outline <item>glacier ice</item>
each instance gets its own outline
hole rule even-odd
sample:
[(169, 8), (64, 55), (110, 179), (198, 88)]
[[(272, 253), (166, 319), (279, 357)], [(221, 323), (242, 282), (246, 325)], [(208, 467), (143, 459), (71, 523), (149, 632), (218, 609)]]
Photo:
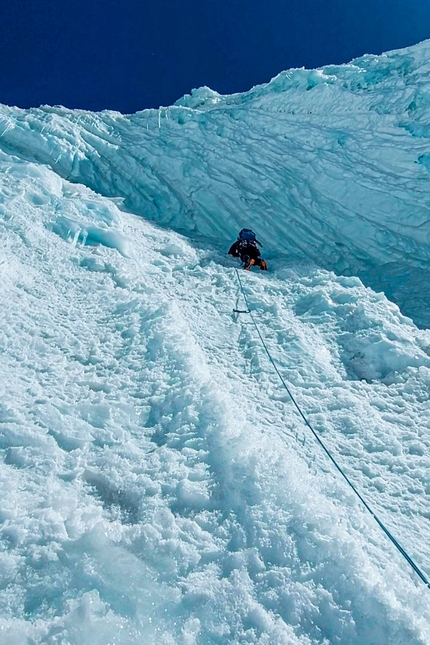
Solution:
[(430, 642), (428, 592), (314, 444), (272, 369), (250, 319), (232, 312), (240, 296), (233, 259), (224, 256), (227, 244), (243, 224), (257, 228), (272, 271), (244, 276), (245, 291), (271, 353), (311, 422), (361, 492), (428, 576), (430, 408), (429, 262), (427, 83), (430, 43), (315, 70), (290, 70), (248, 93), (226, 97), (202, 87), (170, 107), (129, 115), (45, 107), (26, 111), (4, 106), (0, 109), (1, 349), (0, 412), (0, 641), (13, 645), (200, 644), (204, 643), (425, 645)]
[(125, 207), (160, 224), (188, 232), (229, 239), (245, 223), (259, 228), (262, 241), (271, 249), (298, 259), (310, 259), (328, 270), (358, 276), (372, 288), (383, 291), (421, 326), (429, 326), (429, 294), (430, 226), (427, 187), (429, 179), (428, 148), (429, 91), (428, 82), (430, 45), (428, 40), (420, 45), (380, 56), (365, 56), (343, 66), (328, 66), (319, 70), (296, 69), (281, 73), (269, 83), (238, 95), (223, 96), (203, 87), (170, 107), (143, 111), (129, 116), (107, 111), (98, 114), (49, 106), (27, 111), (5, 107), (0, 110), (0, 144), (3, 150), (52, 167), (60, 176), (86, 185), (102, 195), (124, 198)]

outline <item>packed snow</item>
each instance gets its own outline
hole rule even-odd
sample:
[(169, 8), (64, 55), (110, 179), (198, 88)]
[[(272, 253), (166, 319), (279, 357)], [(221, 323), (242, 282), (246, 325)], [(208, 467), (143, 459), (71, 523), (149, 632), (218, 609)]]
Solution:
[[(408, 49), (312, 71), (291, 70), (244, 94), (223, 97), (204, 87), (169, 107), (128, 116), (46, 107), (28, 110), (0, 107), (1, 353), (0, 406), (0, 642), (10, 645), (228, 645), (430, 645), (430, 592), (336, 471), (300, 417), (268, 357), (258, 333), (310, 423), (353, 483), (426, 577), (430, 577), (430, 327), (429, 106), (430, 41)], [(270, 271), (237, 272), (238, 263), (225, 252), (243, 225), (257, 230)], [(253, 316), (233, 311), (246, 309), (238, 274)]]

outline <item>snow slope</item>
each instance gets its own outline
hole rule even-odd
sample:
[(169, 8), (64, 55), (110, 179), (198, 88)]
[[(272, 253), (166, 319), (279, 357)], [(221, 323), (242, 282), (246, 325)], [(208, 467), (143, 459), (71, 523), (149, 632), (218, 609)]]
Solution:
[(255, 226), (269, 249), (270, 273), (241, 273), (250, 306), (269, 349), (307, 417), (366, 500), (429, 577), (430, 331), (418, 327), (382, 294), (365, 287), (357, 276), (337, 275), (329, 269), (366, 275), (367, 282), (388, 280), (398, 300), (423, 326), (428, 319), (425, 280), (429, 251), (425, 163), (412, 160), (426, 148), (424, 97), (404, 128), (407, 97), (423, 95), (428, 43), (415, 48), (320, 71), (291, 71), (244, 95), (222, 97), (201, 89), (172, 108), (129, 116), (48, 108), (27, 111), (3, 107), (0, 165), (1, 282), (0, 362), (0, 642), (13, 645), (202, 644), (253, 643), (264, 645), (424, 645), (430, 643), (429, 592), (335, 471), (302, 422), (271, 365), (250, 317), (232, 311), (244, 306), (233, 259), (225, 258), (225, 245), (242, 224)]

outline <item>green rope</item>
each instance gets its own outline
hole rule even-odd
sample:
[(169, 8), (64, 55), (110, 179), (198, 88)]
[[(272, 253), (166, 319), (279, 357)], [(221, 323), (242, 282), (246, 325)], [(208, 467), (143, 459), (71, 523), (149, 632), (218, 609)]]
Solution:
[(270, 361), (298, 412), (300, 416), (332, 463), (345, 480), (374, 519), (382, 530), (398, 550), (420, 578), (427, 586), (430, 590), (430, 583), (427, 577), (399, 543), (371, 508), (353, 484), (334, 458), (317, 433), (313, 428), (298, 404), (293, 395), (270, 353), (250, 308), (246, 294), (243, 287), (239, 272), (235, 269), (238, 280), (247, 308), (245, 313), (249, 314), (264, 348)]

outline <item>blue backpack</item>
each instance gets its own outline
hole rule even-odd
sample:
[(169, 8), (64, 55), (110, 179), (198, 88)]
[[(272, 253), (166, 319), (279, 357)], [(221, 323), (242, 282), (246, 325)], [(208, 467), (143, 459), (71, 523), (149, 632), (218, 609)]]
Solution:
[(256, 234), (250, 229), (243, 228), (239, 233), (238, 240), (242, 241), (251, 242), (258, 244), (260, 244), (260, 243), (256, 238)]

